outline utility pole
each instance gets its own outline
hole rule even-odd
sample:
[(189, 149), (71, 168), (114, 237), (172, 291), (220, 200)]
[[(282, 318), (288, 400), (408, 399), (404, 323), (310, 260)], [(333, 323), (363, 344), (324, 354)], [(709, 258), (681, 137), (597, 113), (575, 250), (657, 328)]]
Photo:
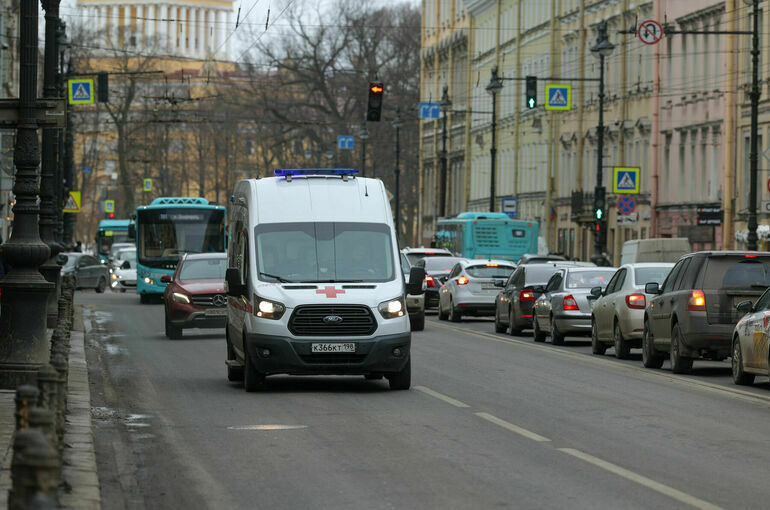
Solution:
[(750, 146), (750, 174), (748, 224), (748, 250), (757, 250), (757, 203), (758, 169), (758, 107), (760, 92), (758, 80), (759, 58), (760, 51), (759, 46), (759, 0), (749, 0), (745, 3), (753, 3), (752, 55), (752, 86), (750, 94), (751, 105)]
[(446, 217), (446, 201), (447, 179), (447, 116), (451, 109), (452, 103), (448, 96), (448, 87), (446, 84), (443, 88), (442, 98), (440, 104), (440, 109), (443, 114), (442, 123), (442, 149), (440, 155), (441, 166), (440, 183), (440, 196), (439, 217)]
[(400, 229), (400, 128), (402, 124), (400, 113), (400, 107), (397, 107), (396, 112), (396, 116), (392, 124), (395, 129), (396, 135), (396, 151), (395, 155), (396, 157), (394, 173), (395, 177), (395, 226), (397, 238), (399, 237)]
[(487, 92), (492, 96), (492, 112), (491, 141), (490, 156), (491, 160), (490, 173), (490, 197), (489, 206), (490, 212), (495, 212), (496, 194), (496, 155), (497, 151), (496, 144), (496, 122), (497, 104), (496, 100), (497, 94), (503, 87), (503, 83), (502, 79), (498, 77), (498, 67), (493, 67), (489, 84), (486, 87)]

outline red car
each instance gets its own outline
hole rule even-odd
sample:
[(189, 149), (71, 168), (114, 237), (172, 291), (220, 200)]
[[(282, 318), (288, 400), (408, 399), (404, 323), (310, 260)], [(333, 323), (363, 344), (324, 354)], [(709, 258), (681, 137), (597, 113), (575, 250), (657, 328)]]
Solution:
[(188, 328), (225, 328), (227, 316), (227, 298), (224, 287), (224, 279), (227, 262), (225, 253), (206, 253), (204, 254), (187, 254), (182, 257), (173, 276), (162, 276), (161, 281), (167, 283), (164, 294), (165, 320), (165, 333), (169, 339), (182, 339), (182, 330)]

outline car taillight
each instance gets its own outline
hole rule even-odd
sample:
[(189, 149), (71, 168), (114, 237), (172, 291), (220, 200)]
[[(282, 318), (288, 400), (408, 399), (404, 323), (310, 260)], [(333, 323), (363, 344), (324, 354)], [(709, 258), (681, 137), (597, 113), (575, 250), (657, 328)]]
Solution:
[(626, 304), (629, 308), (636, 309), (644, 309), (646, 305), (646, 299), (644, 294), (630, 294), (625, 297)]
[(437, 287), (437, 285), (435, 279), (431, 276), (427, 276), (426, 275), (425, 280), (427, 287)]
[(456, 279), (458, 285), (464, 285), (468, 283), (469, 281), (469, 279), (467, 277), (463, 276), (460, 277)]
[(527, 288), (520, 290), (519, 300), (522, 301), (535, 301), (535, 297), (532, 289)]
[(706, 311), (706, 305), (705, 296), (702, 290), (692, 290), (690, 293), (688, 303), (688, 310), (693, 311)]
[(572, 295), (568, 295), (563, 298), (563, 309), (566, 310), (579, 310), (579, 308), (575, 299)]

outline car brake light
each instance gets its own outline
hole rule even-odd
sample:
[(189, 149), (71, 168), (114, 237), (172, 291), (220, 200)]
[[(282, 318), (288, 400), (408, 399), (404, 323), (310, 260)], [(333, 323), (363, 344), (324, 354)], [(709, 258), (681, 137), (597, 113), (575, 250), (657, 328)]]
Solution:
[(644, 309), (646, 305), (646, 299), (644, 294), (630, 294), (625, 297), (626, 305), (627, 303), (628, 308), (637, 309)]
[(425, 255), (435, 255), (435, 252), (425, 252)]
[(425, 280), (427, 287), (437, 287), (437, 285), (435, 279), (431, 276), (427, 276), (426, 275)]
[(745, 258), (756, 258), (759, 256), (757, 255), (750, 254), (746, 254), (742, 256)]
[(458, 285), (464, 285), (468, 283), (469, 281), (469, 279), (467, 277), (463, 276), (460, 277), (456, 279)]
[(693, 311), (706, 311), (706, 303), (705, 296), (702, 290), (692, 290), (690, 293), (688, 303), (688, 310)]
[(497, 264), (492, 263), (488, 263), (487, 265), (486, 263), (486, 267), (499, 267), (499, 265)]
[(568, 295), (563, 298), (563, 309), (566, 310), (579, 310), (579, 308), (575, 299), (572, 295)]
[(527, 288), (520, 290), (519, 300), (522, 301), (535, 301), (535, 297), (532, 289)]

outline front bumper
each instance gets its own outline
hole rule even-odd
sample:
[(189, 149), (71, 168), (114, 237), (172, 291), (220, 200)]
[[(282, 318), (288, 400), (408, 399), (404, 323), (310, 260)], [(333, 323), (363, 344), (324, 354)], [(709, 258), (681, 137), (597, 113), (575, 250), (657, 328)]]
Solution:
[[(259, 372), (267, 374), (316, 375), (357, 375), (386, 372), (397, 372), (402, 370), (409, 357), (412, 334), (406, 333), (378, 336), (373, 338), (360, 340), (337, 338), (318, 337), (310, 339), (299, 339), (286, 336), (267, 335), (251, 333), (246, 336), (246, 348), (252, 361)], [(311, 343), (336, 343), (356, 343), (356, 353), (336, 353), (312, 354)], [(395, 356), (392, 351), (397, 347), (401, 349), (401, 356)], [(269, 350), (269, 356), (264, 355), (265, 349)]]
[(591, 314), (577, 313), (561, 313), (563, 314), (554, 315), (554, 320), (559, 331), (565, 334), (591, 334)]
[(206, 310), (228, 310), (225, 308), (202, 308), (189, 304), (175, 303), (168, 308), (169, 321), (173, 326), (185, 329), (190, 328), (224, 328), (227, 321), (227, 315), (211, 315), (206, 313)]

